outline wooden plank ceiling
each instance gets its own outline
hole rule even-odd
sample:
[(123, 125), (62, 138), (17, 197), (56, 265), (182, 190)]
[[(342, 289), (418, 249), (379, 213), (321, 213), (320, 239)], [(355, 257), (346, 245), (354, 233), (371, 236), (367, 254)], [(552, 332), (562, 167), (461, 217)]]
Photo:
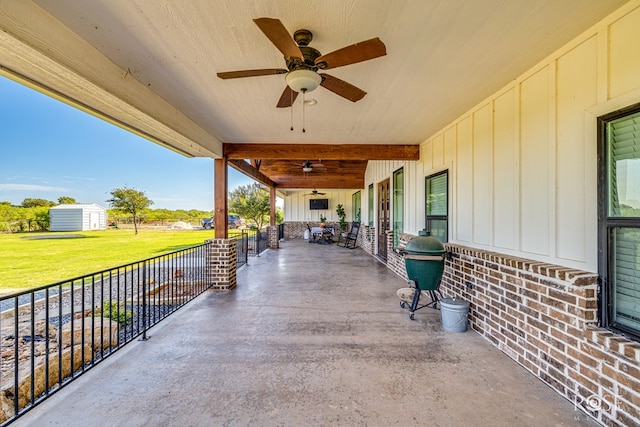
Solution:
[[(360, 145), (346, 144), (340, 145), (318, 144), (224, 144), (223, 151), (231, 166), (250, 176), (257, 181), (268, 186), (284, 189), (302, 188), (351, 189), (364, 188), (364, 175), (369, 160), (392, 160), (415, 161), (419, 160), (419, 145)], [(310, 163), (310, 172), (302, 170), (306, 163)]]

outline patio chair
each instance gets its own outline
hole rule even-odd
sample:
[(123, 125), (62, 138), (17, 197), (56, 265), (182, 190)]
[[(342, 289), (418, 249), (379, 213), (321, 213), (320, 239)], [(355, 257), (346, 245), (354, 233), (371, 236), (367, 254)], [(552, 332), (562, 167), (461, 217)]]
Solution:
[(342, 233), (340, 234), (337, 245), (340, 246), (351, 249), (355, 248), (356, 246), (360, 226), (361, 222), (353, 222), (350, 230), (347, 234)]

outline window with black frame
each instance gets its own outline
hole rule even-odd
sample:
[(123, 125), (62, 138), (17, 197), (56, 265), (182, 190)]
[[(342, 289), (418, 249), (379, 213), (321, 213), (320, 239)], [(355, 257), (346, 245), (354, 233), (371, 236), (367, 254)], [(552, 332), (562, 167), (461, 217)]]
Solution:
[(360, 222), (361, 220), (361, 193), (362, 192), (358, 191), (357, 192), (352, 194), (352, 221), (355, 221)]
[(448, 242), (448, 171), (444, 171), (433, 175), (426, 177), (425, 186), (425, 200), (426, 204), (425, 209), (425, 229), (430, 232), (431, 236), (435, 237), (443, 243)]
[(599, 271), (602, 281), (599, 297), (601, 326), (619, 331), (640, 340), (640, 104), (631, 108), (599, 118), (598, 170), (599, 198)]
[(399, 247), (399, 235), (403, 232), (404, 220), (404, 171), (402, 167), (393, 173), (393, 243), (393, 247)]
[(373, 184), (370, 184), (368, 188), (368, 223), (369, 227), (373, 227), (374, 225), (374, 193), (374, 189)]

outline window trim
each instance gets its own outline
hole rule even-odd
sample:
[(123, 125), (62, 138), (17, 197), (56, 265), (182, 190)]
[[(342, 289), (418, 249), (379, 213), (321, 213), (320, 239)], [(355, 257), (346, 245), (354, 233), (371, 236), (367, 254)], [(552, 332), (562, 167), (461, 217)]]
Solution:
[(612, 264), (611, 255), (613, 251), (612, 242), (612, 233), (614, 229), (623, 227), (640, 228), (640, 218), (632, 217), (619, 217), (609, 216), (609, 182), (608, 178), (609, 166), (607, 131), (607, 126), (609, 122), (640, 112), (640, 102), (619, 110), (606, 114), (597, 118), (597, 211), (598, 223), (597, 227), (598, 257), (598, 273), (599, 279), (598, 292), (598, 326), (614, 331), (636, 341), (640, 341), (640, 329), (636, 329), (617, 323), (613, 320), (612, 309), (614, 300), (613, 287), (609, 280)]
[(368, 223), (369, 227), (374, 227), (374, 213), (375, 209), (374, 198), (374, 185), (372, 182), (368, 187)]
[[(449, 177), (449, 169), (445, 169), (429, 175), (425, 177), (425, 184), (424, 193), (425, 197), (424, 201), (425, 205), (425, 230), (430, 231), (429, 225), (431, 220), (442, 220), (446, 221), (445, 236), (444, 243), (448, 242), (449, 232), (449, 202), (450, 197), (449, 186), (450, 182)], [(446, 181), (446, 215), (428, 215), (427, 206), (426, 206), (428, 198), (428, 186), (427, 184), (428, 180), (437, 177), (441, 175), (445, 175)]]

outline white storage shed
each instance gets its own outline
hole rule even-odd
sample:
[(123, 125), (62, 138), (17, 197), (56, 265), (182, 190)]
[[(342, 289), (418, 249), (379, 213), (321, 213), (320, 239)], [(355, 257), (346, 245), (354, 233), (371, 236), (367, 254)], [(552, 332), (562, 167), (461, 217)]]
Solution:
[(97, 230), (102, 230), (106, 229), (107, 220), (106, 209), (96, 204), (63, 204), (50, 208), (49, 212), (50, 216), (50, 231), (74, 231)]

